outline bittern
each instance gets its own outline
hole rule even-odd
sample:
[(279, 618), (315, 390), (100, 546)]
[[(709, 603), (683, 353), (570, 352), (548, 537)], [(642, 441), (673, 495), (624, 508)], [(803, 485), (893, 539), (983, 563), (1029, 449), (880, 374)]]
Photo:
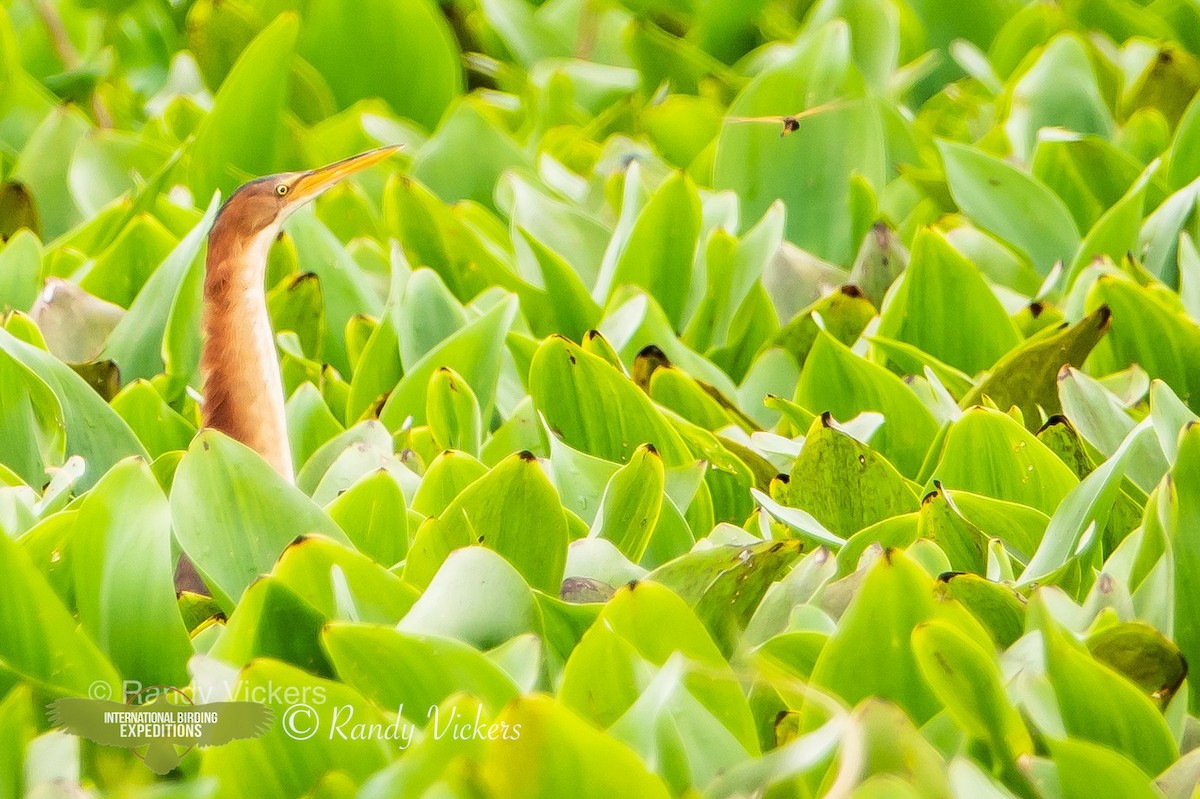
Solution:
[(274, 469), (290, 481), (294, 474), (285, 418), (283, 387), (266, 300), (265, 275), (270, 247), (290, 214), (338, 182), (393, 155), (400, 147), (390, 146), (372, 150), (311, 171), (282, 173), (250, 181), (234, 192), (219, 211), (209, 235), (203, 302), (203, 342), (200, 366), (203, 380), (202, 418), (205, 426), (217, 429), (257, 451)]

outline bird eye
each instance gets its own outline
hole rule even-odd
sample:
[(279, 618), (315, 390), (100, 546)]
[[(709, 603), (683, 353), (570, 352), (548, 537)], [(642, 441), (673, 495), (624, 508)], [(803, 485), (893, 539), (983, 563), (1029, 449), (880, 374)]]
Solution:
[(288, 193), (289, 189), (288, 185), (284, 184), (280, 184), (276, 186), (275, 191), (277, 195), (281, 197), (286, 195)]

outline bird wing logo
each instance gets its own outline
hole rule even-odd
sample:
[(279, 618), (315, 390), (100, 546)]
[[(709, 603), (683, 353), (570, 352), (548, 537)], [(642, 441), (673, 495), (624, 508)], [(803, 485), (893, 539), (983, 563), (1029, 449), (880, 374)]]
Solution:
[(56, 700), (48, 704), (48, 720), (52, 726), (103, 745), (133, 750), (156, 774), (165, 775), (179, 765), (182, 755), (193, 747), (219, 746), (237, 740), (258, 737), (269, 730), (273, 722), (273, 711), (261, 703), (240, 701), (219, 702), (196, 705), (168, 701), (164, 695), (144, 705), (129, 705), (113, 701), (71, 697)]

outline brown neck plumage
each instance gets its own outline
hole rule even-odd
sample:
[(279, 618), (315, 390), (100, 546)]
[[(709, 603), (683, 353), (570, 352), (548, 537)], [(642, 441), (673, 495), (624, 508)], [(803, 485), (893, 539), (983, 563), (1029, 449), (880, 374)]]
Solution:
[(241, 235), (219, 215), (210, 234), (204, 285), (203, 342), (200, 365), (203, 382), (202, 416), (205, 427), (215, 428), (257, 451), (275, 470), (289, 480), (293, 479), (293, 464), (288, 442), (282, 382), (266, 302), (264, 283), (267, 257), (278, 226), (271, 226), (248, 238)]

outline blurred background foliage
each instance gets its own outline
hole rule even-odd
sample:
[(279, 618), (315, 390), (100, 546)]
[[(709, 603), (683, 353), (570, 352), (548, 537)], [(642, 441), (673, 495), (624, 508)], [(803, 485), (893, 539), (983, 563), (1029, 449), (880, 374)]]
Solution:
[[(1200, 3), (1195, 0), (546, 0), (5, 0), (0, 6), (0, 666), (0, 797), (73, 795), (258, 797), (514, 796), (1194, 797), (1200, 772), (1200, 698), (1187, 664), (1200, 662), (1200, 216)], [(250, 176), (308, 168), (383, 144), (405, 144), (401, 155), (292, 217), (272, 252), (266, 282), (285, 386), (297, 485), (285, 484), (251, 451), (199, 426), (198, 364), (203, 241), (220, 201)], [(148, 684), (318, 687), (365, 719), (390, 723), (401, 704), (422, 727), (431, 705), (524, 726), (521, 741), (456, 743), (427, 734), (407, 753), (377, 741), (292, 740), (278, 726), (262, 739), (188, 754), (180, 770), (156, 786), (134, 756), (46, 730), (44, 702), (128, 679)], [(182, 550), (197, 564), (214, 597), (174, 596), (172, 568)]]

